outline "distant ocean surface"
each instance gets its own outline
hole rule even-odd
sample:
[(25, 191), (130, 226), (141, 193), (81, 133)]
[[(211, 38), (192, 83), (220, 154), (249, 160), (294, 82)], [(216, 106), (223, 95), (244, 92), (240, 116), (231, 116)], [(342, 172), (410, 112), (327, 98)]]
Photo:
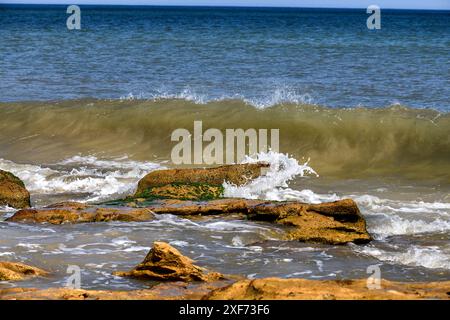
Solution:
[(443, 111), (450, 111), (450, 11), (381, 11), (381, 30), (368, 30), (365, 23), (369, 15), (363, 10), (250, 8), (81, 6), (81, 30), (68, 31), (66, 27), (66, 6), (32, 6), (0, 5), (0, 101), (64, 100), (85, 98), (116, 99), (123, 97), (146, 98), (183, 98), (206, 102), (217, 99), (242, 99), (256, 106), (268, 106), (283, 102), (305, 102), (330, 107), (384, 107), (394, 104), (417, 108), (431, 108)]

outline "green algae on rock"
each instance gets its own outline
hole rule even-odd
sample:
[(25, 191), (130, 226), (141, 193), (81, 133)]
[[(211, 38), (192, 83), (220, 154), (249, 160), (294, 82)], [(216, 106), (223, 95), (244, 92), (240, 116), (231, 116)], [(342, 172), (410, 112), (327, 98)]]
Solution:
[(249, 181), (262, 175), (265, 168), (270, 166), (266, 163), (251, 163), (247, 164), (225, 165), (220, 167), (159, 170), (151, 172), (141, 179), (138, 184), (137, 190), (133, 198), (167, 199), (198, 200), (207, 200), (216, 199), (222, 197), (224, 192), (223, 183), (226, 182), (238, 185), (242, 185)]

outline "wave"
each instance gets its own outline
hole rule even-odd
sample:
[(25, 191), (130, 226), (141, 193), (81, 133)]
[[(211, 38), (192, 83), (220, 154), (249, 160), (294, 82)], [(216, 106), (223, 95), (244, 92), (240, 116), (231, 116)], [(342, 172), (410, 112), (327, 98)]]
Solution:
[(264, 97), (254, 98), (246, 97), (245, 95), (239, 94), (217, 97), (212, 97), (204, 94), (200, 94), (189, 88), (186, 88), (178, 93), (170, 93), (164, 90), (156, 90), (156, 92), (152, 94), (144, 93), (134, 94), (131, 92), (128, 94), (120, 97), (119, 100), (124, 101), (145, 100), (150, 101), (173, 100), (183, 100), (195, 103), (196, 104), (203, 104), (214, 103), (223, 101), (240, 100), (246, 104), (254, 107), (260, 109), (268, 108), (274, 106), (285, 103), (290, 104), (313, 104), (314, 98), (308, 93), (303, 93), (287, 85), (286, 85), (276, 87), (272, 92), (267, 92)]
[(426, 109), (411, 109), (398, 105), (380, 109), (360, 108), (332, 109), (304, 103), (278, 103), (269, 108), (256, 108), (243, 100), (222, 100), (200, 103), (185, 98), (170, 97), (150, 100), (129, 99), (115, 100), (70, 100), (47, 102), (30, 102), (0, 103), (0, 157), (20, 163), (54, 163), (78, 155), (84, 156), (93, 155), (98, 158), (119, 157), (126, 155), (133, 161), (168, 161), (174, 143), (169, 139), (174, 129), (185, 128), (192, 132), (194, 120), (203, 120), (203, 131), (209, 128), (228, 129), (280, 129), (280, 152), (289, 154), (301, 162), (307, 162), (323, 176), (337, 177), (398, 176), (415, 179), (450, 182), (450, 114)]
[(374, 257), (382, 261), (412, 266), (418, 266), (433, 269), (450, 269), (450, 257), (448, 249), (447, 250), (432, 246), (423, 246), (413, 245), (403, 251), (393, 250), (385, 250), (378, 248), (368, 246), (362, 247), (353, 246), (355, 251)]

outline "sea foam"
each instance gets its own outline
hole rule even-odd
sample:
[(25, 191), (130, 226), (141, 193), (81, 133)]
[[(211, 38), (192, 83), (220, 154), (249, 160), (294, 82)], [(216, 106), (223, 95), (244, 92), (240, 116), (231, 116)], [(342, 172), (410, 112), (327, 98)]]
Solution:
[(102, 160), (92, 156), (75, 156), (57, 163), (46, 165), (18, 164), (8, 160), (0, 159), (0, 167), (13, 173), (23, 180), (28, 190), (34, 195), (45, 194), (51, 195), (66, 194), (80, 195), (87, 194), (79, 201), (97, 201), (119, 196), (130, 193), (134, 190), (137, 181), (148, 172), (164, 167), (160, 164), (149, 162), (143, 162), (131, 161), (124, 157), (110, 160)]

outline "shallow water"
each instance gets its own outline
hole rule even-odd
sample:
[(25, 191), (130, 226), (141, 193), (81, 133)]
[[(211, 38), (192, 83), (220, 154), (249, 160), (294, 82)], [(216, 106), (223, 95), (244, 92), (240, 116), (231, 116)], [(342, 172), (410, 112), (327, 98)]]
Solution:
[[(82, 271), (82, 287), (93, 289), (128, 289), (148, 287), (152, 282), (129, 279), (112, 276), (113, 271), (128, 270), (142, 261), (154, 241), (165, 241), (180, 249), (183, 253), (196, 260), (198, 264), (223, 273), (241, 274), (250, 278), (271, 276), (286, 277), (299, 277), (312, 279), (363, 278), (368, 277), (367, 268), (372, 265), (380, 265), (382, 278), (404, 281), (450, 280), (450, 205), (447, 188), (430, 185), (414, 186), (395, 180), (391, 182), (371, 180), (336, 180), (318, 177), (311, 172), (309, 167), (283, 155), (271, 153), (267, 155), (262, 154), (259, 159), (271, 160), (272, 166), (265, 180), (256, 181), (238, 190), (228, 185), (226, 191), (230, 197), (237, 192), (250, 198), (264, 198), (276, 200), (294, 199), (311, 202), (329, 201), (349, 197), (356, 200), (367, 222), (369, 231), (376, 240), (366, 245), (333, 246), (295, 242), (278, 241), (283, 229), (270, 223), (233, 220), (216, 217), (200, 220), (192, 220), (170, 215), (161, 215), (154, 221), (139, 223), (116, 222), (70, 225), (35, 225), (1, 222), (0, 255), (2, 260), (20, 261), (41, 267), (53, 273), (49, 278), (32, 279), (17, 283), (1, 283), (0, 287), (17, 286), (43, 287), (64, 286), (70, 274), (66, 272), (69, 265), (78, 265)], [(91, 176), (78, 176), (78, 184), (89, 186), (77, 193), (76, 188), (56, 189), (52, 184), (61, 185), (59, 174), (47, 175), (39, 182), (31, 182), (36, 173), (20, 173), (26, 184), (32, 186), (33, 202), (41, 206), (57, 200), (99, 200), (98, 186), (106, 187), (109, 183), (123, 187), (123, 193), (132, 191), (138, 179), (143, 173), (160, 166), (153, 163), (134, 163), (131, 167), (129, 160), (100, 160), (90, 157), (67, 161), (53, 171), (87, 170)], [(115, 191), (103, 196), (103, 201), (119, 196)], [(3, 209), (3, 218), (11, 215), (14, 210)], [(97, 166), (104, 166), (104, 171), (92, 171)], [(107, 181), (112, 174), (117, 180)], [(108, 172), (108, 166), (117, 170)], [(276, 176), (283, 179), (270, 179)]]

